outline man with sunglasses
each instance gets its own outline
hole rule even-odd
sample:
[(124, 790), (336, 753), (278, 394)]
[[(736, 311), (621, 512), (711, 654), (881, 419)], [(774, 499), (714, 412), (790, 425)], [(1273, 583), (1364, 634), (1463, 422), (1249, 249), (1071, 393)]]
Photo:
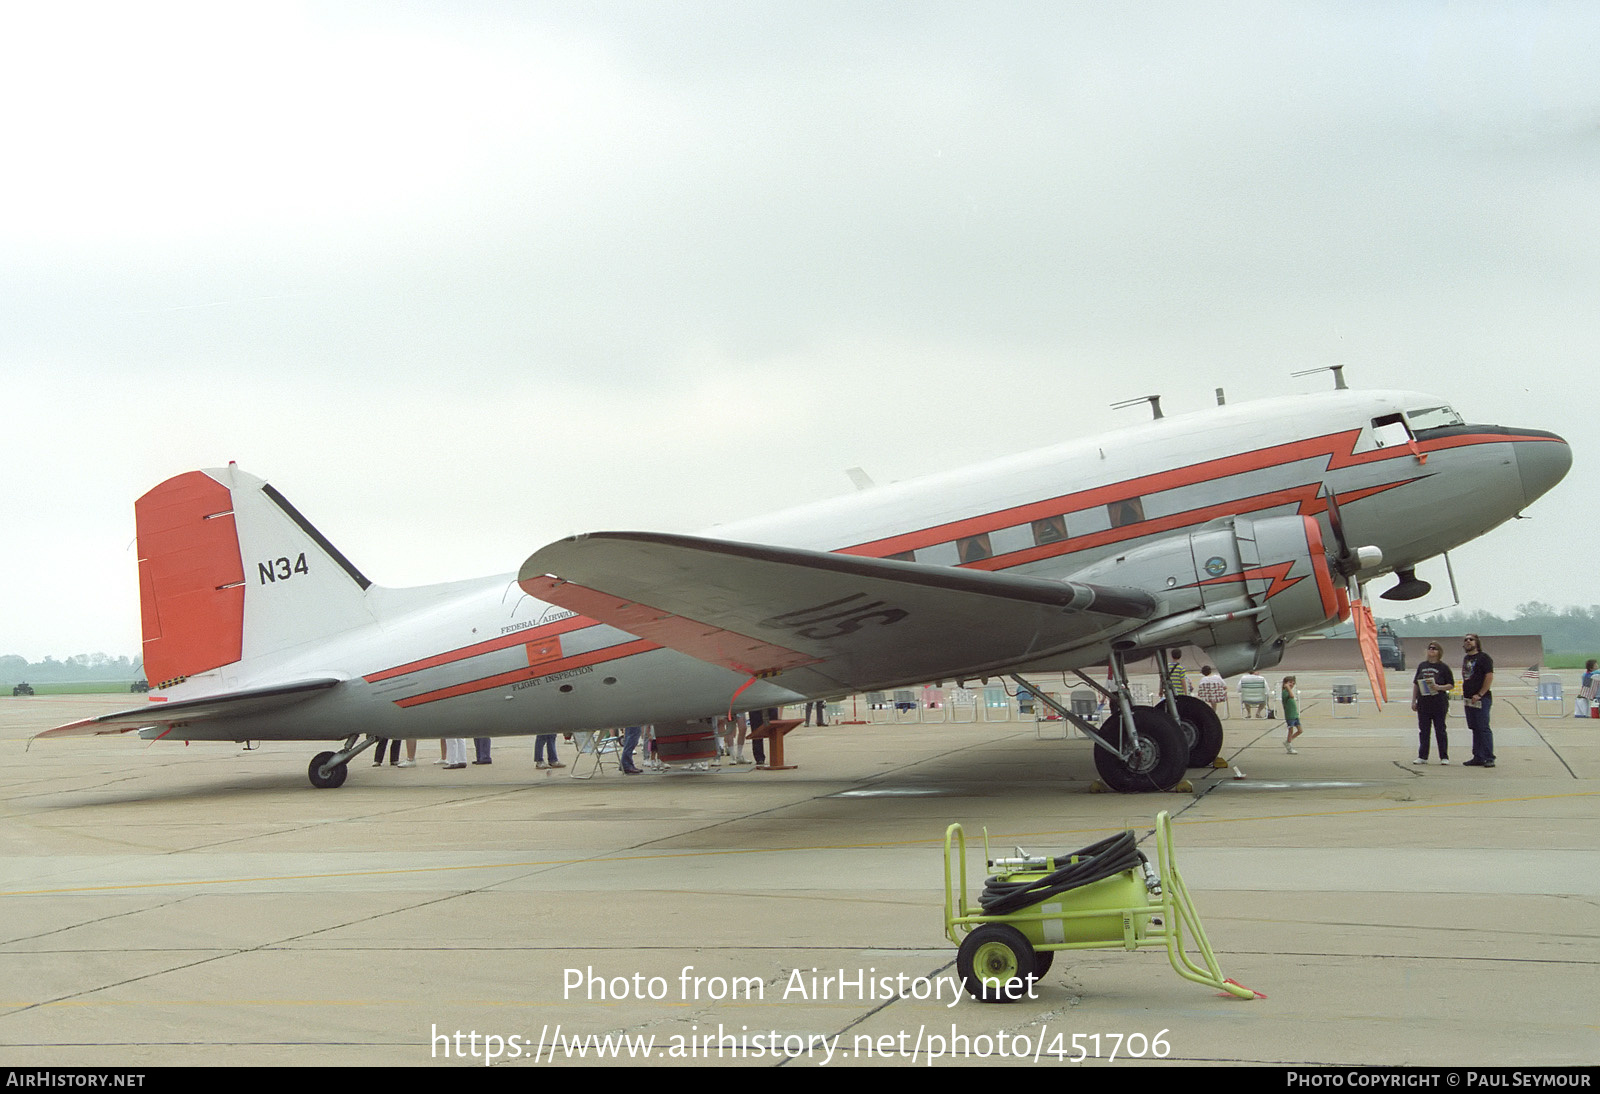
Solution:
[(1414, 764), (1427, 764), (1430, 748), (1430, 731), (1437, 741), (1439, 761), (1443, 766), (1449, 764), (1447, 743), (1446, 718), (1448, 711), (1448, 690), (1454, 683), (1454, 677), (1448, 665), (1442, 661), (1442, 647), (1436, 642), (1430, 642), (1427, 647), (1426, 660), (1418, 665), (1414, 677), (1411, 707), (1417, 713), (1419, 729), (1419, 752)]
[(1490, 727), (1491, 689), (1494, 672), (1493, 660), (1481, 648), (1477, 634), (1467, 634), (1463, 640), (1462, 694), (1465, 717), (1473, 738), (1473, 758), (1462, 766), (1495, 767), (1492, 731)]

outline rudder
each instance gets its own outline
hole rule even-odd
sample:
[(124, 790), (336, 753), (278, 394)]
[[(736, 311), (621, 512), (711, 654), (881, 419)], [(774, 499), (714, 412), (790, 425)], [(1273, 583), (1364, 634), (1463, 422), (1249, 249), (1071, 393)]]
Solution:
[(148, 681), (159, 690), (195, 674), (241, 659), (245, 592), (229, 489), (203, 472), (195, 471), (167, 479), (135, 502), (144, 667)]

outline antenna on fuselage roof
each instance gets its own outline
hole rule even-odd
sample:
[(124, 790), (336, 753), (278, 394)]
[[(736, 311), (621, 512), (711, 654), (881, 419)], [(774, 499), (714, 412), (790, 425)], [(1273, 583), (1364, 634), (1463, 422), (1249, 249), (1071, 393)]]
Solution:
[(1159, 395), (1148, 395), (1110, 404), (1113, 409), (1120, 409), (1144, 403), (1148, 403), (1152, 409), (1154, 419), (1160, 419), (1164, 416), (1161, 409)]
[(1343, 365), (1333, 365), (1291, 373), (1295, 377), (1305, 376), (1328, 370), (1334, 374), (1335, 390), (1348, 390), (1347, 386), (1342, 373)]

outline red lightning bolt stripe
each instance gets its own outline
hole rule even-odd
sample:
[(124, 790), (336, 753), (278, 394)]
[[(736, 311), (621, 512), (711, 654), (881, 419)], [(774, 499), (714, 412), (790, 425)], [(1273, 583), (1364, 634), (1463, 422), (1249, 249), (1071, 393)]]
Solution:
[(1271, 580), (1266, 595), (1268, 599), (1287, 590), (1304, 579), (1304, 577), (1288, 577), (1289, 572), (1295, 564), (1294, 559), (1281, 563), (1223, 575), (1219, 577), (1193, 583), (1189, 587), (1200, 587), (1259, 580)]

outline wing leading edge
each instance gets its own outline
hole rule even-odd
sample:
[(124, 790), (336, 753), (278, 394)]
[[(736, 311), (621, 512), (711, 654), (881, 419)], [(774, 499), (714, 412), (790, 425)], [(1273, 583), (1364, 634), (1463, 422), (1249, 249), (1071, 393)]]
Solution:
[(751, 676), (789, 675), (808, 692), (870, 689), (931, 680), (971, 677), (1093, 645), (1156, 615), (1158, 598), (1141, 590), (667, 534), (604, 531), (548, 544), (528, 558), (519, 572), (519, 585), (529, 594), (708, 662)]

